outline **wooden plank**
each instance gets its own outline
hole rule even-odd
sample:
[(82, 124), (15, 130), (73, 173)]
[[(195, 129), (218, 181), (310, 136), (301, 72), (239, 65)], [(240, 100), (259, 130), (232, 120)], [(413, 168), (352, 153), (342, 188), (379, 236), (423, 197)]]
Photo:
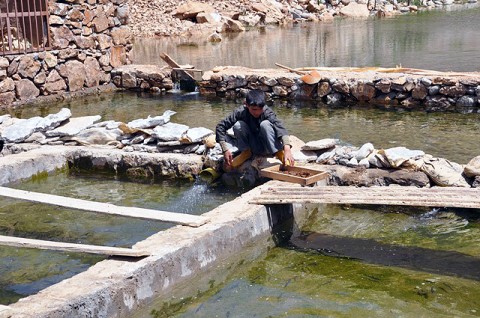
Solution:
[(266, 190), (262, 191), (260, 195), (250, 201), (250, 203), (261, 204), (309, 203), (346, 204), (400, 205), (413, 206), (448, 207), (471, 208), (480, 208), (480, 190), (469, 188), (462, 188), (450, 187), (442, 188), (390, 187), (349, 187), (333, 186), (306, 188), (288, 186), (286, 187), (269, 188)]
[(5, 187), (0, 187), (0, 196), (2, 196), (36, 202), (50, 204), (58, 206), (99, 213), (129, 217), (161, 221), (197, 227), (209, 222), (207, 218), (200, 216), (156, 210), (133, 207), (118, 206), (113, 204), (96, 202), (60, 196), (21, 190), (13, 189)]
[(59, 242), (22, 238), (7, 236), (0, 236), (0, 245), (16, 247), (31, 248), (49, 250), (84, 253), (105, 255), (112, 256), (141, 257), (152, 255), (147, 251), (124, 248), (79, 244)]
[(167, 54), (163, 52), (163, 53), (160, 54), (160, 57), (173, 69), (182, 69), (182, 73), (185, 74), (190, 79), (194, 81), (195, 80), (193, 76), (188, 72), (185, 70), (174, 60)]

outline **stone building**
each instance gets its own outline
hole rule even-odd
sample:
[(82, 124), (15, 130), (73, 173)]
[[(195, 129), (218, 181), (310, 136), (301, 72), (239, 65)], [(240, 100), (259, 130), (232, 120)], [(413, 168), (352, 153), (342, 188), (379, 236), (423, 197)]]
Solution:
[(130, 63), (128, 56), (132, 46), (133, 39), (128, 22), (128, 0), (4, 0), (0, 6), (0, 36), (2, 40), (0, 47), (0, 108), (7, 108), (36, 99), (42, 96), (49, 96), (81, 91), (90, 88), (105, 85), (111, 83), (111, 72), (113, 68)]

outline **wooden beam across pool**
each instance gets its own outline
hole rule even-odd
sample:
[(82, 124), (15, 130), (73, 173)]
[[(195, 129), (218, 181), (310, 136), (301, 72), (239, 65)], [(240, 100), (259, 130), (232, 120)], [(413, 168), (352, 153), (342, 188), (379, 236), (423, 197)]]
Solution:
[(112, 256), (141, 257), (152, 255), (151, 253), (146, 251), (133, 249), (103, 246), (69, 243), (23, 238), (8, 236), (0, 236), (0, 245), (6, 246), (41, 249), (61, 251), (96, 254)]
[(379, 186), (370, 187), (336, 186), (298, 187), (296, 186), (287, 185), (283, 186), (270, 187), (263, 191), (256, 197), (249, 201), (250, 203), (267, 205), (272, 204), (301, 203), (355, 204), (378, 205), (391, 205), (414, 206), (464, 208), (471, 208), (480, 209), (480, 189), (473, 188), (445, 187), (419, 188), (411, 186), (387, 186), (383, 187)]
[(96, 202), (85, 200), (34, 192), (14, 189), (5, 187), (0, 187), (0, 196), (1, 196), (48, 204), (81, 210), (112, 215), (161, 221), (196, 227), (198, 227), (208, 222), (207, 218), (201, 216), (179, 213), (133, 207), (118, 206), (113, 204)]

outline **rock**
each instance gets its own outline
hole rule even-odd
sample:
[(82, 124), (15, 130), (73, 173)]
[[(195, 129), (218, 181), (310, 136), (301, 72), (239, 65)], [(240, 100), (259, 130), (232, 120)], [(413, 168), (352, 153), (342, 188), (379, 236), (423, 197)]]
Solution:
[(185, 125), (174, 123), (169, 122), (165, 124), (157, 126), (153, 129), (152, 137), (156, 138), (162, 141), (176, 141), (180, 140), (182, 136), (189, 128), (187, 125)]
[(477, 156), (469, 161), (467, 165), (464, 168), (464, 174), (468, 177), (473, 177), (480, 176), (480, 156)]
[(69, 43), (73, 41), (74, 40), (74, 36), (72, 32), (69, 28), (65, 26), (63, 26), (56, 28), (52, 28), (53, 42), (52, 42), (54, 49), (64, 49), (68, 47)]
[(17, 72), (23, 77), (33, 79), (40, 69), (41, 65), (42, 64), (38, 61), (34, 60), (33, 56), (31, 55), (25, 55), (20, 58), (18, 67)]
[(11, 78), (7, 78), (0, 82), (0, 93), (4, 93), (9, 91), (13, 91), (15, 88), (15, 83)]
[(336, 140), (332, 138), (325, 138), (327, 139), (322, 139), (320, 140), (307, 142), (306, 144), (302, 146), (302, 150), (314, 151), (330, 149), (336, 145)]
[(215, 12), (215, 10), (211, 5), (204, 3), (190, 1), (178, 7), (176, 11), (173, 15), (174, 16), (179, 19), (190, 19), (194, 18), (200, 13), (211, 13)]
[(429, 176), (433, 183), (439, 186), (471, 187), (462, 176), (463, 168), (459, 164), (452, 162), (442, 158), (425, 159), (420, 171), (422, 171)]
[(372, 143), (367, 143), (363, 145), (362, 146), (359, 150), (354, 153), (354, 156), (356, 160), (360, 161), (367, 158), (374, 150), (375, 149)]
[(307, 151), (301, 150), (303, 151), (292, 151), (292, 155), (295, 161), (298, 162), (315, 162), (317, 158), (317, 154), (315, 152), (311, 151)]
[(66, 136), (68, 137), (62, 137), (66, 140), (72, 140), (77, 142), (82, 145), (113, 145), (117, 144), (118, 140), (122, 135), (122, 131), (119, 129), (109, 129), (102, 127), (91, 127), (93, 128), (88, 128), (81, 131), (76, 135), (72, 137)]
[(410, 150), (404, 147), (396, 147), (383, 150), (379, 150), (378, 153), (384, 156), (390, 165), (390, 166), (394, 168), (398, 168), (407, 163), (411, 160), (415, 160), (425, 156), (424, 152), (420, 150)]
[(45, 86), (45, 91), (51, 94), (56, 92), (63, 91), (67, 88), (66, 84), (64, 80), (58, 73), (56, 70), (52, 70), (48, 76), (47, 75)]
[(86, 78), (86, 72), (84, 64), (78, 61), (74, 60), (72, 61), (68, 61), (65, 63), (67, 74), (67, 78), (68, 86), (70, 91), (75, 91), (79, 90), (84, 87), (84, 85)]
[(335, 156), (336, 152), (335, 148), (330, 151), (325, 152), (318, 156), (316, 160), (316, 163), (323, 164), (321, 163), (326, 163)]
[(350, 17), (368, 17), (370, 13), (366, 4), (359, 4), (355, 2), (352, 2), (341, 9), (340, 9), (339, 13), (341, 16)]
[(122, 27), (112, 29), (111, 34), (114, 46), (115, 45), (126, 45), (132, 43), (132, 34), (130, 28), (126, 26), (120, 26)]
[(202, 142), (205, 137), (211, 134), (213, 134), (213, 131), (209, 129), (202, 127), (197, 127), (195, 128), (191, 128), (185, 133), (183, 135), (181, 139), (183, 143), (184, 142), (193, 143)]
[(22, 79), (20, 80), (15, 82), (16, 95), (18, 99), (23, 100), (30, 100), (39, 96), (40, 92), (39, 90), (33, 82), (27, 79)]
[(56, 114), (51, 114), (43, 118), (38, 116), (25, 120), (19, 120), (14, 124), (9, 126), (3, 130), (2, 135), (7, 141), (16, 143), (24, 141), (35, 132), (42, 131), (56, 127), (61, 123), (68, 119), (71, 115), (70, 109), (64, 108)]
[(245, 31), (245, 29), (241, 22), (233, 20), (229, 18), (226, 18), (219, 31), (222, 33), (223, 32), (241, 32)]
[(197, 13), (196, 19), (197, 23), (205, 23), (216, 24), (220, 22), (222, 17), (221, 16), (220, 14), (214, 12), (208, 13), (203, 12), (198, 14)]
[(357, 100), (361, 102), (364, 101), (369, 101), (375, 97), (375, 95), (376, 91), (374, 86), (368, 83), (364, 83), (360, 81), (356, 83), (358, 84), (352, 86), (351, 89), (351, 93)]
[(97, 115), (93, 116), (88, 116), (82, 117), (72, 118), (65, 124), (53, 130), (48, 131), (45, 133), (47, 137), (54, 137), (58, 136), (61, 137), (70, 136), (74, 136), (80, 133), (80, 131), (84, 130), (97, 121), (101, 119), (101, 116)]
[(213, 33), (208, 36), (207, 41), (212, 42), (221, 42), (222, 40), (222, 39), (221, 35), (216, 32)]
[(127, 126), (132, 129), (139, 129), (150, 128), (163, 125), (169, 122), (172, 115), (176, 114), (176, 112), (170, 110), (166, 110), (161, 116), (150, 117), (149, 115), (147, 119), (137, 119), (127, 123)]
[(87, 57), (84, 63), (85, 69), (89, 71), (86, 72), (85, 83), (86, 87), (94, 87), (99, 85), (102, 74), (103, 73), (100, 68), (100, 65), (96, 58), (92, 57)]

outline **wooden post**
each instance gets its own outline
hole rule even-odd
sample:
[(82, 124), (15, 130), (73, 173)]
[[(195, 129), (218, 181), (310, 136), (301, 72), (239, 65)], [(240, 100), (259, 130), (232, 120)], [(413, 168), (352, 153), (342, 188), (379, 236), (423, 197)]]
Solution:
[(177, 71), (179, 71), (187, 76), (189, 80), (195, 81), (194, 77), (187, 71), (184, 69), (166, 53), (161, 53), (160, 56), (172, 69), (180, 69)]

